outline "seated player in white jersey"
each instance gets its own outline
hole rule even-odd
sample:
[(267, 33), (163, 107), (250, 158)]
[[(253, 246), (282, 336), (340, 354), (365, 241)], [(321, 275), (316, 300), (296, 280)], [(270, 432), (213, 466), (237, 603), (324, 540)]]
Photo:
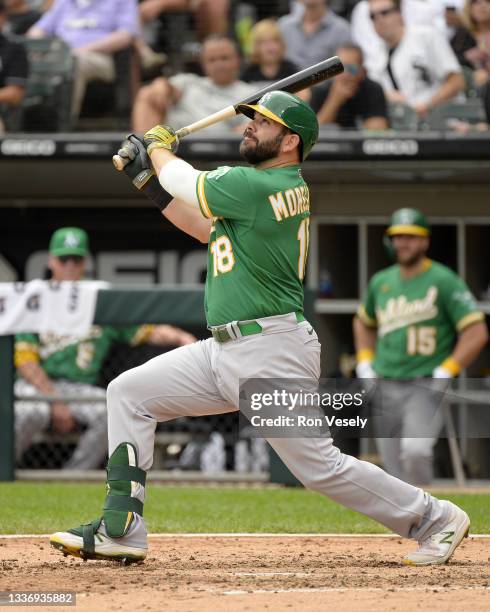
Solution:
[[(51, 535), (51, 544), (65, 553), (90, 559), (143, 560), (147, 553), (147, 535), (143, 512), (146, 473), (152, 465), (155, 424), (182, 416), (199, 416), (239, 410), (239, 379), (273, 378), (318, 380), (320, 373), (320, 345), (316, 334), (303, 315), (303, 281), (307, 255), (310, 206), (309, 192), (300, 167), (318, 138), (317, 117), (309, 105), (292, 94), (276, 91), (264, 95), (256, 105), (242, 105), (239, 110), (250, 118), (239, 149), (249, 166), (223, 167), (211, 172), (201, 172), (175, 155), (178, 143), (173, 128), (157, 126), (146, 133), (143, 142), (132, 135), (118, 153), (132, 161), (125, 169), (135, 185), (143, 190), (175, 226), (209, 245), (205, 308), (211, 338), (171, 351), (119, 376), (109, 385), (107, 397), (110, 456), (107, 471), (108, 492), (102, 515), (91, 523)], [(445, 563), (468, 532), (470, 520), (462, 509), (389, 475), (375, 465), (341, 453), (330, 437), (281, 438), (274, 436), (267, 441), (303, 485), (374, 519), (400, 535), (418, 541), (420, 547), (404, 559), (406, 564), (423, 565)]]

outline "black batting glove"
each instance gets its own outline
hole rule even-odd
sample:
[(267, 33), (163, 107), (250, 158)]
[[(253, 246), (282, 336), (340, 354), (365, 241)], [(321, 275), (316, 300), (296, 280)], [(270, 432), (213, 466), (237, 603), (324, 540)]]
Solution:
[(173, 197), (165, 191), (161, 186), (155, 174), (148, 155), (143, 141), (133, 134), (130, 134), (122, 144), (118, 152), (119, 156), (130, 161), (124, 167), (124, 172), (131, 180), (134, 186), (143, 192), (147, 198), (151, 200), (161, 212), (169, 204)]
[(154, 175), (154, 171), (147, 153), (144, 143), (134, 134), (130, 134), (122, 144), (118, 151), (118, 155), (129, 162), (124, 167), (124, 172), (132, 181), (136, 188), (141, 189), (150, 178)]

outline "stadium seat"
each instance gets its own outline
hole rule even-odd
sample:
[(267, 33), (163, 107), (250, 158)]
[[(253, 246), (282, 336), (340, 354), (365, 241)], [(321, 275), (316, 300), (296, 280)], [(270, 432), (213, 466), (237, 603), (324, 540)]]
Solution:
[(23, 110), (21, 105), (14, 108), (11, 107), (6, 104), (0, 104), (0, 121), (3, 122), (3, 126), (6, 133), (12, 133), (22, 131), (23, 117)]
[(395, 130), (417, 130), (419, 121), (416, 112), (409, 106), (402, 103), (388, 103), (388, 112), (390, 127)]
[(75, 62), (68, 46), (65, 42), (57, 38), (44, 38), (38, 39), (18, 38), (26, 48), (30, 69), (26, 94), (22, 106), (24, 113), (24, 130), (40, 132), (53, 131), (69, 131), (71, 126), (71, 105), (73, 81), (73, 74), (75, 67)]
[(450, 102), (438, 106), (431, 110), (427, 119), (428, 127), (435, 130), (446, 130), (451, 129), (451, 122), (456, 120), (459, 121), (465, 121), (471, 124), (485, 122), (485, 112), (481, 98), (471, 98), (462, 102)]
[[(138, 55), (133, 47), (129, 47), (114, 53), (115, 75), (115, 82), (111, 83), (95, 80), (88, 84), (84, 101), (82, 107), (79, 125), (83, 130), (93, 127), (116, 130), (124, 130), (128, 128), (133, 101), (140, 84), (140, 65)], [(96, 125), (93, 119), (98, 120)]]
[(478, 97), (479, 93), (477, 84), (475, 83), (474, 74), (474, 70), (467, 66), (461, 66), (462, 73), (465, 81), (465, 92), (467, 97), (470, 98), (474, 97)]

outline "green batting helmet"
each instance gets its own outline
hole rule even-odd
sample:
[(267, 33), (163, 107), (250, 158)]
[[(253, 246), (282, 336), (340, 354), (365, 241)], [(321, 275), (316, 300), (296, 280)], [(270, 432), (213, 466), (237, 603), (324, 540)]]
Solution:
[(237, 106), (237, 110), (247, 116), (253, 119), (256, 111), (277, 122), (287, 127), (301, 138), (301, 159), (305, 160), (317, 140), (319, 128), (316, 115), (310, 105), (294, 95), (283, 91), (273, 91), (263, 95), (256, 104), (241, 104)]
[(383, 239), (383, 243), (388, 255), (391, 259), (395, 259), (395, 251), (390, 238), (400, 234), (422, 236), (429, 236), (430, 232), (430, 228), (426, 218), (419, 210), (411, 208), (403, 208), (395, 211), (392, 215), (389, 226), (386, 230), (385, 235)]
[(391, 237), (397, 234), (405, 234), (421, 236), (428, 236), (430, 233), (430, 228), (426, 218), (419, 210), (412, 208), (402, 208), (395, 211), (391, 217), (390, 224), (386, 231), (386, 235)]

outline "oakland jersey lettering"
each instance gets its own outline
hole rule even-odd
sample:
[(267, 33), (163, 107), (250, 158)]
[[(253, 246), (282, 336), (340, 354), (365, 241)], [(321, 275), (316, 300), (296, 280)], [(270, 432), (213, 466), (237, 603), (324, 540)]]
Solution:
[(376, 308), (376, 314), (378, 330), (378, 336), (383, 336), (388, 333), (414, 323), (418, 323), (432, 319), (438, 315), (438, 308), (436, 302), (438, 294), (438, 290), (436, 286), (431, 286), (424, 297), (420, 299), (409, 300), (404, 294), (396, 298), (390, 298), (387, 302), (385, 308), (379, 307)]

